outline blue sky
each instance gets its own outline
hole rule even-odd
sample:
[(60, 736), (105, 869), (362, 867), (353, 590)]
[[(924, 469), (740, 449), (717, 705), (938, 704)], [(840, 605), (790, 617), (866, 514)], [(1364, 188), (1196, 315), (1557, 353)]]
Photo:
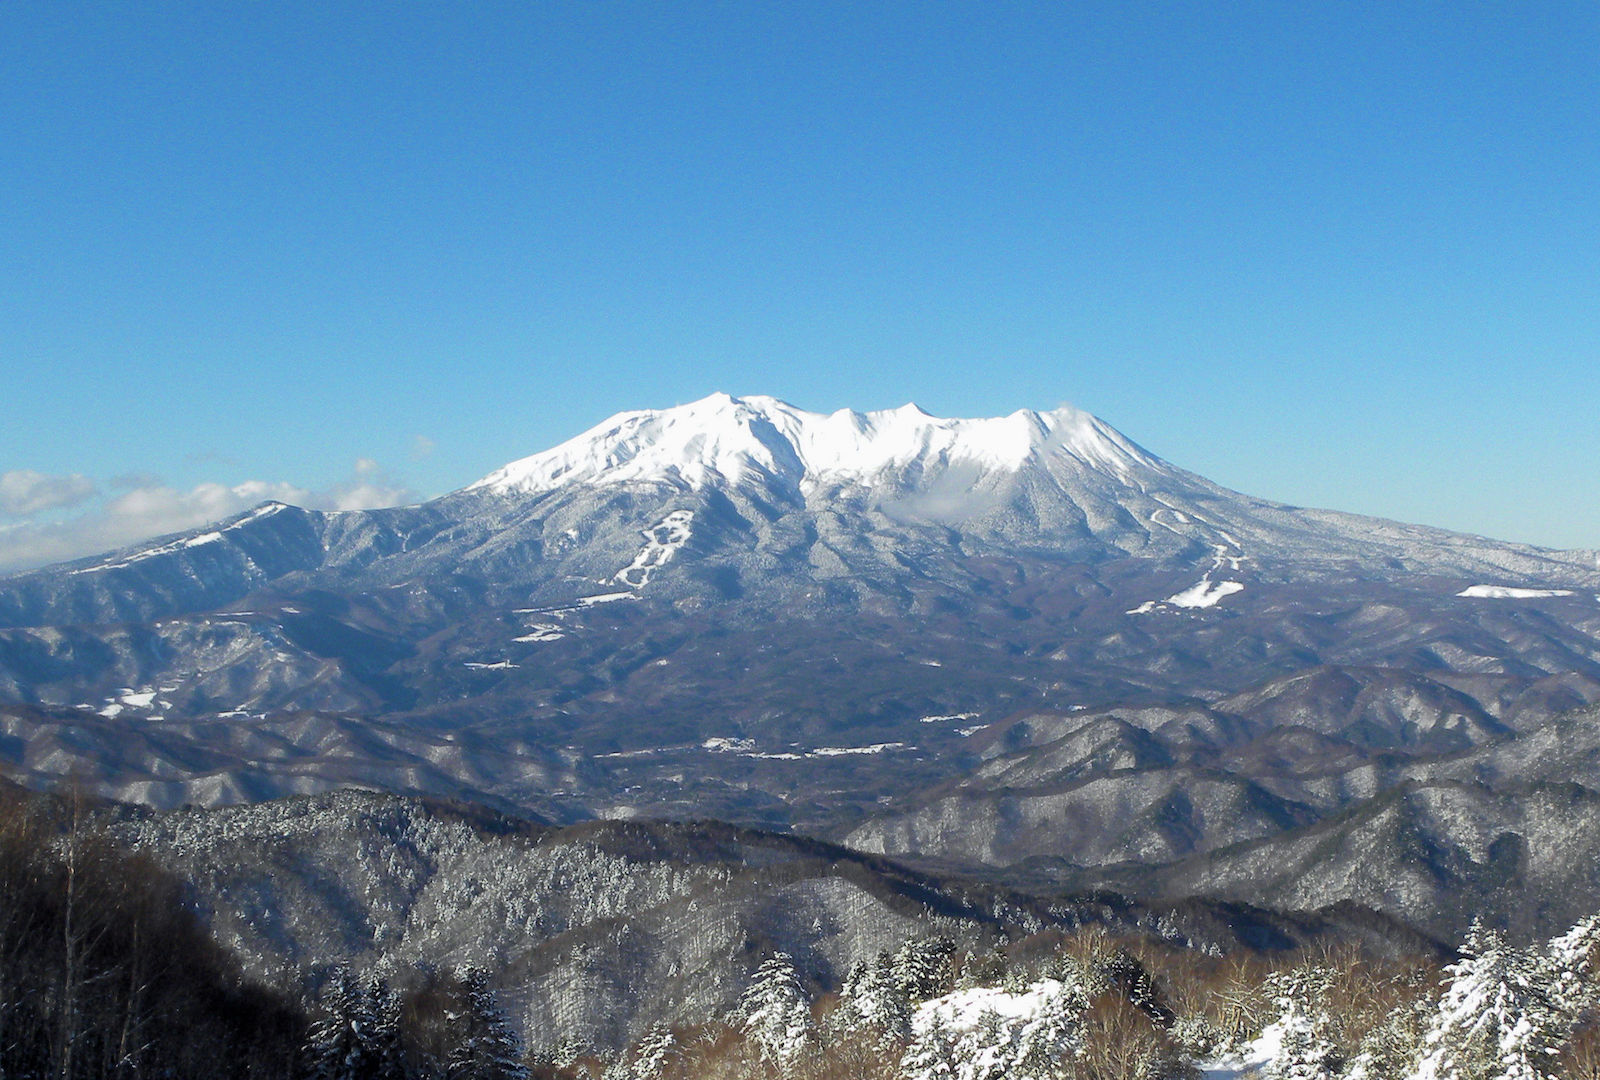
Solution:
[(772, 394), (815, 411), (918, 403), (937, 415), (989, 415), (1071, 401), (1167, 459), (1249, 493), (1559, 546), (1600, 548), (1600, 9), (1591, 4), (626, 4), (57, 4), (9, 3), (0, 54), (0, 568), (81, 552), (192, 523), (268, 494), (331, 507), (435, 496), (629, 408), (663, 407), (718, 391)]

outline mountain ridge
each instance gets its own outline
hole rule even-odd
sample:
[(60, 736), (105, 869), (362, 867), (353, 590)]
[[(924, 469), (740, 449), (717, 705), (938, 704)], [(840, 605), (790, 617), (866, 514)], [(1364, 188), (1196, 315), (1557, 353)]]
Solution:
[[(424, 505), (334, 513), (270, 504), (217, 524), (101, 557), (0, 580), (0, 770), (36, 786), (75, 771), (106, 794), (159, 806), (236, 804), (351, 785), (480, 802), (566, 824), (596, 818), (716, 819), (819, 836), (984, 874), (1061, 885), (1118, 879), (1240, 888), (1238, 873), (1204, 869), (1242, 842), (1268, 853), (1341, 814), (1362, 823), (1361, 804), (1470, 752), (1496, 772), (1482, 805), (1499, 807), (1522, 782), (1571, 779), (1514, 763), (1564, 713), (1600, 702), (1600, 580), (1592, 552), (1562, 552), (1253, 498), (1168, 464), (1071, 407), (979, 421), (941, 420), (914, 409), (808, 414), (773, 399), (717, 397), (672, 410), (630, 412)], [(1311, 900), (1337, 902), (1338, 872), (1306, 863)], [(1473, 845), (1443, 869), (1472, 879)]]

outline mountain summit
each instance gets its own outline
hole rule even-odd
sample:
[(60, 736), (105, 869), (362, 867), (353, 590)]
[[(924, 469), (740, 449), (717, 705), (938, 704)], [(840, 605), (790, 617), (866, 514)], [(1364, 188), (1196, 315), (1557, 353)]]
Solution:
[[(0, 766), (34, 783), (70, 769), (97, 778), (108, 793), (155, 804), (235, 802), (351, 784), (486, 799), (558, 820), (641, 814), (724, 819), (822, 831), (890, 852), (937, 851), (953, 862), (1061, 855), (1058, 830), (1008, 831), (1000, 809), (981, 838), (959, 800), (899, 814), (894, 808), (949, 782), (980, 790), (1086, 783), (1102, 771), (1190, 768), (1189, 779), (1143, 788), (1128, 806), (1155, 814), (1176, 789), (1171, 855), (1315, 819), (1304, 799), (1214, 779), (1238, 753), (1248, 762), (1357, 761), (1410, 746), (1458, 753), (1600, 697), (1600, 581), (1592, 552), (1559, 552), (1250, 497), (1165, 462), (1087, 413), (1068, 407), (988, 419), (939, 419), (916, 408), (818, 414), (769, 398), (717, 395), (671, 410), (623, 412), (579, 436), (423, 505), (330, 514), (275, 503), (200, 530), (0, 581)], [(1136, 860), (1157, 849), (1102, 836), (1093, 859)], [(1080, 728), (1091, 727), (1040, 759), (1031, 747)], [(1243, 808), (1188, 806), (1203, 788)]]
[(511, 463), (467, 488), (471, 491), (530, 494), (581, 484), (666, 483), (692, 488), (753, 483), (782, 486), (796, 493), (832, 484), (903, 483), (908, 476), (926, 481), (952, 469), (966, 469), (974, 479), (992, 473), (1016, 473), (1043, 457), (1057, 455), (1125, 479), (1138, 469), (1160, 469), (1162, 465), (1095, 417), (1067, 405), (1046, 413), (1022, 410), (1005, 417), (985, 419), (934, 418), (913, 404), (887, 411), (812, 413), (764, 395), (738, 398), (719, 393), (693, 403), (662, 411), (624, 412), (554, 449)]

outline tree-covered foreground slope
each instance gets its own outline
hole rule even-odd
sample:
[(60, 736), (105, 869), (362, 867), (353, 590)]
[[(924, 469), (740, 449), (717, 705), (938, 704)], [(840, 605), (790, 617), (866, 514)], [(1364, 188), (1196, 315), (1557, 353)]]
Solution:
[(1115, 895), (1037, 896), (979, 882), (919, 874), (891, 861), (812, 840), (714, 823), (602, 822), (556, 828), (477, 809), (350, 792), (243, 807), (123, 816), (115, 833), (190, 885), (196, 909), (251, 973), (292, 993), (342, 963), (361, 973), (478, 968), (493, 972), (506, 1006), (537, 1050), (553, 1050), (553, 1040), (614, 1049), (660, 1024), (697, 1023), (731, 1009), (760, 960), (778, 951), (793, 956), (809, 987), (836, 988), (856, 964), (917, 939), (940, 936), (977, 951), (1045, 930), (1100, 925), (1214, 952), (1244, 947), (1284, 948), (1326, 936), (1383, 946), (1419, 947), (1428, 940), (1387, 918), (1357, 910), (1288, 916), (1233, 903), (1140, 904)]
[(1599, 1062), (1594, 1034), (1598, 919), (1586, 919), (1554, 940), (1520, 943), (1491, 928), (1473, 927), (1459, 953), (1360, 908), (1292, 916), (1215, 902), (1146, 906), (1112, 896), (1040, 897), (925, 875), (825, 844), (713, 824), (609, 823), (559, 829), (480, 810), (359, 793), (230, 810), (159, 814), (5, 791), (0, 833), (0, 1071), (6, 1077), (215, 1076), (396, 1080), (463, 1078), (901, 1078), (1320, 1077), (1348, 1079), (1592, 1077)]

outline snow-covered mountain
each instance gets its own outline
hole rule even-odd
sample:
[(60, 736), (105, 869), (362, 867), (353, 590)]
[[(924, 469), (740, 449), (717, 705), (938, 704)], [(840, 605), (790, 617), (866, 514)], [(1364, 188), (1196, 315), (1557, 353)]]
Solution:
[(758, 483), (800, 496), (828, 485), (903, 485), (909, 477), (928, 484), (951, 470), (966, 470), (966, 479), (1017, 473), (1027, 466), (1056, 456), (1127, 479), (1137, 470), (1160, 472), (1168, 468), (1090, 415), (1066, 405), (1046, 414), (1024, 409), (1003, 418), (945, 419), (930, 416), (913, 403), (894, 410), (862, 413), (844, 409), (829, 415), (807, 412), (770, 397), (735, 398), (718, 393), (703, 400), (668, 410), (623, 413), (558, 447), (512, 463), (470, 486), (469, 490), (527, 495), (576, 484), (667, 483), (693, 488)]
[[(981, 420), (937, 419), (912, 406), (883, 412), (812, 414), (771, 398), (717, 396), (673, 409), (622, 413), (573, 439), (421, 506), (330, 514), (273, 503), (198, 531), (0, 581), (0, 758), (30, 783), (76, 769), (120, 797), (162, 805), (231, 803), (351, 784), (477, 798), (562, 821), (643, 814), (726, 819), (827, 833), (909, 857), (1070, 877), (1087, 861), (1161, 864), (1311, 826), (1383, 788), (1365, 764), (1383, 757), (1391, 780), (1411, 775), (1392, 761), (1479, 750), (1535, 731), (1560, 712), (1600, 701), (1600, 575), (1593, 552), (1560, 552), (1330, 511), (1290, 507), (1230, 491), (1156, 457), (1092, 416), (1069, 407)], [(1064, 847), (1048, 822), (1069, 809), (1096, 837)], [(1150, 838), (1109, 832), (1120, 814), (1164, 824)], [(1334, 760), (1353, 778), (1331, 787), (1305, 770)]]

